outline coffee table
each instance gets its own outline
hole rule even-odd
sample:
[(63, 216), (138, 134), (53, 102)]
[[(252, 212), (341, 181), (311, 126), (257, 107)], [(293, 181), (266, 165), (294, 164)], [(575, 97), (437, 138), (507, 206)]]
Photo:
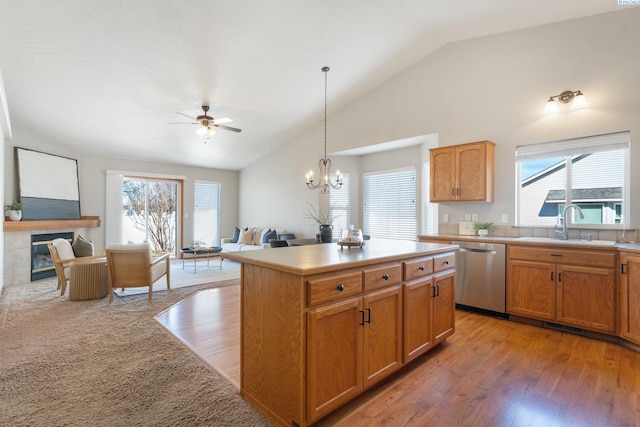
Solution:
[(183, 271), (185, 268), (185, 259), (193, 259), (194, 265), (194, 274), (197, 273), (197, 258), (207, 258), (207, 267), (210, 266), (209, 262), (211, 258), (217, 258), (221, 261), (219, 267), (221, 271), (222, 269), (221, 247), (199, 247), (197, 248), (182, 248), (181, 251), (183, 259)]

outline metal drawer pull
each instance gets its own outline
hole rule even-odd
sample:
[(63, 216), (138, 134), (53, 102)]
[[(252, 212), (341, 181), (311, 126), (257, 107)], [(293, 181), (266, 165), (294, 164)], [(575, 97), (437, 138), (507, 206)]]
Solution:
[(385, 274), (381, 277), (385, 280), (388, 280), (389, 279), (389, 275), (388, 274)]
[(339, 284), (337, 287), (337, 290), (341, 292), (345, 289), (345, 286), (343, 284)]
[(423, 266), (419, 266), (418, 269), (422, 271), (426, 270), (425, 269), (425, 267)]
[(359, 324), (363, 326), (364, 326), (365, 316), (365, 314), (363, 310), (360, 310), (361, 318), (361, 320)]
[(371, 323), (371, 310), (370, 308), (366, 308), (367, 314), (367, 321), (365, 322), (370, 323)]
[(450, 263), (448, 262), (450, 261), (446, 260), (445, 259), (444, 264), (448, 265)]

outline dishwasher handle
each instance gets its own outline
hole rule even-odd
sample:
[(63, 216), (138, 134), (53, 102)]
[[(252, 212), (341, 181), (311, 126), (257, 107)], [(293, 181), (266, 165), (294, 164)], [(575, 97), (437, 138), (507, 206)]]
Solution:
[(467, 248), (461, 247), (459, 249), (460, 252), (472, 252), (481, 253), (492, 254), (496, 254), (496, 252), (495, 250), (487, 249)]

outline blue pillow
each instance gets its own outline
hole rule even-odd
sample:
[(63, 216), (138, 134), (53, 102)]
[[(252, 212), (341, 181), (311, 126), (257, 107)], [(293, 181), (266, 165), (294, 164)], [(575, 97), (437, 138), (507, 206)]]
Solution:
[(277, 233), (275, 229), (273, 230), (269, 229), (269, 231), (263, 235), (263, 237), (261, 243), (269, 243), (269, 239), (277, 239)]
[(231, 243), (237, 243), (239, 238), (240, 230), (238, 227), (235, 227), (234, 233), (232, 239), (231, 238)]

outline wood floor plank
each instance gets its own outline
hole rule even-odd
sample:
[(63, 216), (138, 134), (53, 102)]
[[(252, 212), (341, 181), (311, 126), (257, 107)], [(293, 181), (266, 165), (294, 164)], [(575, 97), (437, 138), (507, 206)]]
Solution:
[[(640, 355), (624, 347), (571, 334), (463, 311), (456, 311), (456, 333), (440, 346), (408, 366), (389, 380), (377, 385), (362, 396), (317, 423), (319, 427), (332, 426), (358, 427), (381, 426), (582, 426), (640, 426)], [(240, 297), (239, 286), (229, 286), (199, 292), (158, 316), (158, 320), (195, 352), (238, 387), (240, 378), (240, 321), (239, 317)]]

